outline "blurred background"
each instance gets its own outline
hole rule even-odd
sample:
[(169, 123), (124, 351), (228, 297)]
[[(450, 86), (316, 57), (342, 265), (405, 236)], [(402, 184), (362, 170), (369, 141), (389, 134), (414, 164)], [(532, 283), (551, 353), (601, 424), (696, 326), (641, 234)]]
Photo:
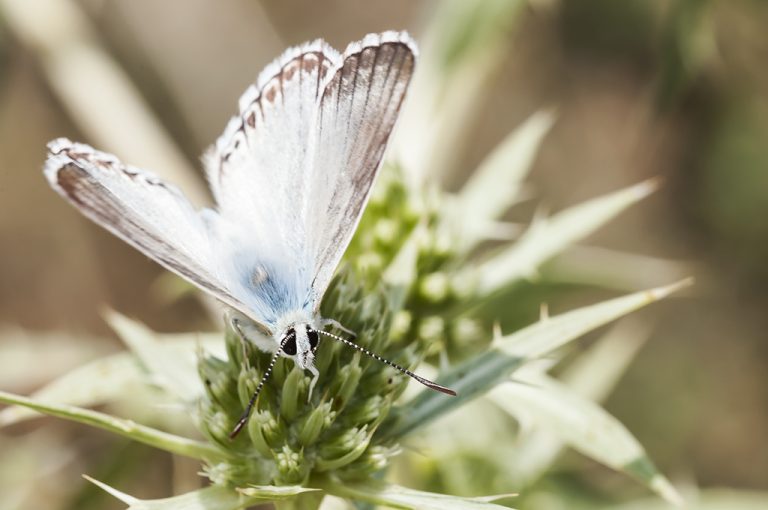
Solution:
[[(104, 307), (110, 306), (163, 332), (219, 328), (194, 296), (175, 296), (161, 268), (81, 216), (49, 189), (41, 173), (47, 141), (60, 136), (87, 142), (174, 180), (200, 203), (208, 201), (199, 158), (236, 110), (237, 99), (263, 66), (289, 46), (321, 36), (338, 49), (370, 32), (406, 28), (419, 42), (441, 23), (462, 23), (452, 28), (472, 43), (478, 67), (466, 66), (449, 79), (467, 83), (460, 123), (440, 127), (456, 156), (446, 160), (436, 151), (430, 178), (453, 190), (506, 134), (542, 107), (555, 109), (556, 122), (542, 144), (529, 179), (531, 200), (510, 211), (508, 219), (527, 224), (538, 207), (553, 211), (652, 177), (663, 178), (662, 189), (581, 244), (550, 262), (537, 280), (517, 289), (506, 323), (520, 326), (536, 320), (541, 301), (557, 312), (624, 292), (671, 282), (690, 273), (698, 281), (687, 297), (666, 301), (636, 315), (653, 331), (605, 406), (633, 432), (666, 475), (702, 486), (768, 490), (768, 341), (768, 36), (768, 4), (757, 0), (489, 1), (486, 11), (457, 20), (449, 16), (453, 2), (394, 0), (383, 2), (290, 0), (281, 2), (176, 0), (0, 0), (0, 389), (26, 394), (67, 369), (121, 347), (101, 317)], [(78, 475), (135, 471), (152, 459), (153, 486), (127, 476), (122, 489), (139, 496), (167, 496), (169, 457), (78, 426), (48, 420), (1, 431), (0, 486), (11, 486), (24, 468), (49, 480), (40, 490), (63, 508), (120, 507), (83, 483)], [(565, 457), (556, 473), (575, 486), (611, 487), (620, 477), (574, 455)], [(419, 108), (417, 95), (405, 108)], [(451, 48), (442, 48), (448, 66)]]

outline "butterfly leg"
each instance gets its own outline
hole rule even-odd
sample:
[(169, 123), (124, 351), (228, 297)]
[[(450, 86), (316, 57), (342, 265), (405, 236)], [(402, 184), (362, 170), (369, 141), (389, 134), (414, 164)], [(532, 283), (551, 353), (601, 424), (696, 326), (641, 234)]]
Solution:
[(273, 353), (279, 350), (279, 344), (275, 342), (272, 338), (253, 325), (249, 318), (233, 310), (229, 310), (225, 316), (225, 320), (229, 322), (233, 330), (236, 331), (244, 343), (249, 343), (255, 345), (259, 350), (270, 353)]
[(310, 403), (314, 388), (319, 377), (319, 371), (315, 366), (310, 366), (306, 368), (311, 372), (313, 376), (310, 382), (307, 400), (308, 403)]
[(249, 367), (250, 365), (249, 359), (247, 355), (247, 349), (246, 347), (247, 337), (241, 326), (240, 320), (236, 317), (230, 317), (230, 323), (232, 327), (236, 332), (240, 338), (241, 342), (243, 362), (245, 363), (246, 367)]
[(349, 329), (344, 327), (341, 323), (333, 319), (327, 318), (320, 319), (321, 327), (324, 328), (327, 326), (330, 326), (349, 335), (353, 340), (357, 338), (357, 334)]

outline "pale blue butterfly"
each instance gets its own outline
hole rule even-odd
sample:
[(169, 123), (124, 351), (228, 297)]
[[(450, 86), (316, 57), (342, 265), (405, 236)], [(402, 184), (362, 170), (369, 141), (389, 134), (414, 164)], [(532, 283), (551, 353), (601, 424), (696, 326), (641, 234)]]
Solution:
[(320, 302), (359, 222), (414, 70), (416, 47), (410, 36), (399, 31), (370, 35), (348, 46), (342, 56), (320, 39), (291, 49), (269, 65), (240, 99), (240, 111), (204, 158), (207, 177), (218, 208), (197, 211), (179, 190), (149, 172), (123, 164), (114, 156), (62, 138), (51, 142), (44, 172), (53, 188), (91, 219), (158, 262), (219, 299), (233, 310), (229, 318), (242, 335), (275, 355), (232, 435), (236, 434), (247, 421), (253, 405), (278, 356), (288, 356), (313, 375), (309, 394), (319, 375), (313, 361), (320, 334), (339, 340), (397, 369), (429, 387), (450, 394), (455, 393), (382, 358), (340, 336), (324, 331), (329, 325), (351, 334), (334, 320), (319, 316)]

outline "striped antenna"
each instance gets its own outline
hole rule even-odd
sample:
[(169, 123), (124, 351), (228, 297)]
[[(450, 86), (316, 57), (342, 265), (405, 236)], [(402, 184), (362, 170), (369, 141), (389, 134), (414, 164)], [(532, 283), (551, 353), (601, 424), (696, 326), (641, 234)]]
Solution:
[(353, 348), (405, 374), (431, 389), (453, 396), (457, 395), (455, 391), (424, 378), (412, 372), (407, 369), (384, 358), (351, 341), (331, 333), (321, 330), (317, 330), (317, 332), (341, 342), (348, 346)]
[(279, 348), (273, 356), (262, 378), (254, 392), (243, 414), (232, 431), (229, 435), (229, 439), (234, 439), (248, 422), (251, 412), (260, 393), (265, 383), (271, 375), (274, 366), (283, 349), (283, 347), (290, 338), (295, 337), (295, 332), (294, 334), (286, 336), (282, 341)]

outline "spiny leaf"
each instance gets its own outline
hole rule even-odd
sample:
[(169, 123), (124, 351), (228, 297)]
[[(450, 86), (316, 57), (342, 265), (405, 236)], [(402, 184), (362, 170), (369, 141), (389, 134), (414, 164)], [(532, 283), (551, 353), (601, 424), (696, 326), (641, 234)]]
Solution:
[(497, 339), (494, 343), (496, 347), (509, 355), (532, 359), (540, 357), (564, 345), (567, 341), (649, 304), (660, 300), (692, 284), (693, 279), (687, 279), (670, 285), (638, 292), (579, 309), (549, 318), (545, 318), (535, 324), (508, 336)]
[[(706, 489), (686, 497), (686, 510), (763, 510), (768, 508), (768, 492), (741, 490), (721, 488)], [(669, 503), (656, 499), (647, 498), (619, 505), (604, 508), (604, 510), (673, 510), (675, 507)]]
[(23, 406), (45, 414), (89, 425), (177, 454), (198, 459), (218, 459), (224, 456), (222, 452), (210, 444), (197, 441), (172, 434), (103, 413), (73, 406), (44, 402), (0, 391), (0, 402)]
[(541, 264), (573, 243), (586, 237), (631, 205), (652, 193), (657, 187), (657, 180), (649, 180), (599, 198), (577, 205), (548, 218), (544, 218), (534, 222), (527, 232), (516, 242), (476, 267), (470, 267), (464, 270), (468, 278), (475, 278), (478, 283), (478, 291), (482, 294), (491, 293), (519, 279), (532, 277)]
[(577, 394), (594, 401), (599, 402), (605, 399), (616, 385), (640, 349), (651, 335), (652, 327), (649, 321), (631, 316), (621, 320), (564, 369), (559, 378), (569, 388)]
[[(592, 345), (564, 370), (560, 378), (567, 387), (576, 394), (596, 402), (601, 401), (607, 396), (649, 335), (649, 328), (642, 322), (628, 318), (622, 320), (605, 335)], [(522, 486), (529, 486), (539, 478), (555, 460), (565, 445), (560, 438), (547, 429), (539, 427), (526, 427), (516, 442), (514, 455), (506, 459), (505, 467)]]
[(460, 0), (440, 2), (432, 23), (427, 27), (420, 43), (421, 49), (419, 68), (410, 87), (408, 107), (404, 109), (398, 130), (396, 130), (391, 153), (408, 169), (407, 177), (415, 188), (429, 180), (437, 182), (449, 174), (464, 143), (471, 138), (467, 132), (472, 123), (468, 122), (478, 110), (478, 106), (485, 98), (485, 89), (494, 70), (504, 63), (507, 34), (527, 4), (520, 0), (491, 0), (483, 2), (468, 2)]
[[(147, 372), (147, 367), (130, 352), (122, 352), (101, 358), (81, 366), (50, 382), (30, 396), (37, 400), (84, 407), (90, 407), (122, 399), (134, 395), (137, 385), (155, 384), (160, 383), (166, 391), (170, 387), (177, 398), (180, 393), (193, 400), (195, 390), (199, 390), (198, 397), (202, 392), (194, 360), (201, 345), (206, 352), (223, 352), (223, 344), (219, 334), (158, 334), (150, 331), (144, 326), (111, 311), (110, 317), (113, 327), (127, 337), (131, 337), (130, 343), (141, 353), (141, 359), (146, 359), (152, 369), (161, 370), (165, 367), (172, 367), (171, 373), (157, 375)], [(0, 426), (5, 426), (38, 416), (34, 411), (16, 406), (0, 411)], [(179, 388), (185, 381), (189, 383), (187, 387)], [(183, 371), (192, 371), (188, 375)]]
[(163, 336), (154, 332), (139, 322), (130, 319), (114, 311), (108, 310), (105, 314), (108, 322), (151, 374), (153, 382), (184, 402), (194, 402), (204, 393), (197, 369), (197, 350), (204, 340), (208, 351), (216, 350), (219, 357), (223, 355), (223, 344), (220, 334), (207, 335), (203, 334), (175, 335), (166, 335), (165, 342), (159, 339)]
[[(140, 384), (143, 378), (141, 369), (133, 356), (128, 353), (117, 353), (88, 363), (54, 380), (33, 394), (32, 398), (39, 400), (84, 407), (97, 405), (114, 400), (122, 393), (129, 389), (135, 384)], [(14, 406), (0, 411), (0, 426), (7, 426), (22, 421), (39, 416), (39, 414), (25, 407)]]
[(75, 334), (62, 331), (35, 331), (16, 326), (0, 324), (0, 387), (11, 392), (18, 391), (22, 392), (29, 388), (37, 388), (64, 373), (92, 360), (96, 357), (108, 355), (112, 350), (102, 337), (87, 335), (81, 333)]
[(253, 498), (257, 498), (270, 501), (292, 497), (302, 493), (318, 491), (320, 490), (318, 489), (300, 486), (254, 486), (256, 485), (245, 488), (241, 488), (237, 489), (238, 492)]
[(684, 286), (688, 285), (691, 281), (684, 281), (679, 283), (628, 295), (546, 319), (496, 341), (493, 348), (452, 368), (440, 376), (436, 382), (456, 390), (459, 396), (451, 397), (427, 390), (423, 391), (414, 399), (399, 410), (397, 421), (391, 426), (383, 428), (383, 437), (393, 439), (398, 438), (428, 423), (447, 412), (462, 406), (465, 402), (483, 394), (505, 379), (525, 362), (543, 356), (588, 332), (642, 307), (659, 300)]
[(153, 500), (141, 500), (120, 491), (104, 483), (84, 475), (85, 478), (129, 506), (127, 510), (240, 510), (265, 501), (274, 501), (289, 498), (305, 492), (316, 490), (297, 486), (254, 486), (240, 489), (236, 489), (220, 486), (212, 486), (173, 497)]
[(675, 260), (587, 245), (577, 244), (569, 247), (562, 253), (546, 264), (546, 270), (542, 274), (542, 280), (563, 283), (596, 286), (623, 291), (630, 291), (657, 285), (662, 282), (679, 280), (698, 271), (695, 263), (683, 260)]
[(502, 495), (490, 497), (474, 498), (466, 498), (415, 490), (396, 485), (392, 485), (379, 482), (372, 482), (357, 483), (326, 481), (320, 485), (325, 490), (331, 494), (377, 505), (384, 505), (388, 507), (409, 510), (508, 510), (509, 507), (497, 505), (489, 502), (493, 500), (510, 497), (512, 495)]
[(481, 163), (463, 187), (457, 197), (458, 203), (449, 210), (461, 212), (453, 215), (458, 223), (459, 241), (464, 249), (469, 249), (482, 239), (483, 228), (490, 224), (512, 205), (519, 194), (522, 180), (532, 165), (536, 153), (544, 136), (550, 129), (554, 121), (554, 114), (550, 111), (540, 111), (533, 115), (522, 125), (509, 134)]
[(548, 429), (572, 447), (586, 455), (612, 468), (626, 473), (640, 480), (667, 500), (675, 504), (681, 504), (682, 500), (677, 492), (652, 463), (640, 444), (620, 422), (592, 401), (579, 396), (555, 380), (546, 376), (539, 376), (530, 380), (523, 378), (520, 383), (510, 383), (500, 384), (489, 393), (489, 397), (504, 410), (516, 417), (524, 416), (533, 420), (534, 425)]

